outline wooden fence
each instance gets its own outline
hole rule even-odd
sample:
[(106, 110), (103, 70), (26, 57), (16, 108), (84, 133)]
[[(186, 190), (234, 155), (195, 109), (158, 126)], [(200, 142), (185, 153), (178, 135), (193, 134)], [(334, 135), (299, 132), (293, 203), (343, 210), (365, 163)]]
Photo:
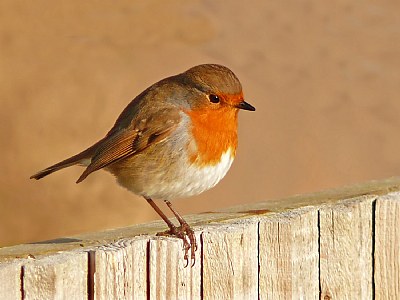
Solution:
[(155, 237), (155, 233), (166, 228), (162, 221), (73, 237), (3, 248), (0, 249), (0, 299), (218, 299), (400, 299), (400, 177), (334, 190), (231, 208), (221, 212), (200, 214), (186, 217), (195, 229), (199, 243), (195, 266), (185, 268), (181, 241), (175, 238)]

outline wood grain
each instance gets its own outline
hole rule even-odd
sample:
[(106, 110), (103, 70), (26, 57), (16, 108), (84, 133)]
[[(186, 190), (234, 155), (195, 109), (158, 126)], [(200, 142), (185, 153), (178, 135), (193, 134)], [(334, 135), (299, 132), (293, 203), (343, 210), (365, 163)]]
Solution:
[(373, 201), (376, 197), (364, 196), (321, 208), (319, 214), (320, 240), (320, 273), (321, 299), (372, 299), (372, 280), (373, 276), (372, 269), (372, 233)]
[(88, 266), (88, 255), (84, 252), (70, 252), (37, 259), (35, 259), (24, 265), (23, 287), (24, 291), (24, 299), (38, 299), (42, 300), (51, 299), (86, 299), (88, 290), (87, 284), (88, 278), (87, 270)]
[(144, 238), (136, 238), (132, 240), (123, 240), (97, 248), (91, 255), (91, 259), (93, 259), (92, 265), (94, 268), (94, 291), (95, 299), (145, 299), (147, 294), (147, 257), (148, 239)]
[[(149, 259), (149, 293), (150, 299), (201, 299), (201, 244), (199, 243), (196, 255), (196, 262), (192, 268), (189, 260), (189, 266), (185, 267), (186, 263), (184, 256), (183, 244), (181, 240), (176, 238), (161, 237), (159, 238), (150, 240)], [(199, 241), (199, 233), (195, 233), (198, 241)]]
[(378, 198), (376, 203), (375, 220), (375, 234), (374, 269), (375, 297), (377, 299), (400, 299), (400, 193), (397, 192), (384, 196)]
[(22, 267), (23, 261), (15, 261), (12, 262), (0, 264), (0, 299), (22, 299), (22, 285), (21, 281), (22, 271)]
[(207, 227), (202, 234), (203, 254), (203, 295), (204, 299), (256, 299), (258, 296), (258, 220), (250, 219), (245, 221), (217, 227)]
[(318, 272), (318, 228), (317, 226), (318, 218), (317, 209), (298, 209), (291, 212), (281, 213), (269, 218), (263, 219), (260, 224), (260, 299), (317, 299), (319, 295)]

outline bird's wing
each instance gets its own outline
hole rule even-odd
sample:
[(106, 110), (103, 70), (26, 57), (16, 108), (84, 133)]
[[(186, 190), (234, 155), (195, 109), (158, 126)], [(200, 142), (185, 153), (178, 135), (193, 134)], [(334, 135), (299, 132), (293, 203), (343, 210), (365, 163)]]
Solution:
[(178, 110), (174, 109), (164, 109), (144, 118), (137, 118), (132, 124), (126, 128), (123, 128), (111, 135), (106, 137), (99, 145), (98, 148), (89, 165), (76, 182), (78, 183), (84, 180), (90, 173), (103, 168), (122, 159), (139, 153), (148, 147), (164, 140), (175, 130), (181, 118)]

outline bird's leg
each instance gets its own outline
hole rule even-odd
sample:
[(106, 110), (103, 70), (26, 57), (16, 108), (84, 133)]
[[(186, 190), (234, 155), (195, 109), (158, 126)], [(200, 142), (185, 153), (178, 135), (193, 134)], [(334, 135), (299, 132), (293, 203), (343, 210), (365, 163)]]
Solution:
[(149, 198), (145, 197), (145, 198), (147, 201), (157, 213), (165, 222), (171, 230), (176, 227), (168, 218), (162, 211), (155, 203), (151, 198)]
[[(157, 213), (164, 221), (168, 225), (169, 229), (166, 233), (162, 232), (156, 235), (161, 235), (166, 234), (173, 235), (183, 240), (184, 247), (185, 253), (184, 258), (186, 262), (185, 268), (188, 264), (188, 252), (192, 247), (191, 257), (194, 261), (194, 253), (192, 245), (193, 245), (197, 248), (195, 237), (193, 232), (187, 223), (183, 220), (181, 216), (176, 212), (167, 204), (173, 213), (174, 213), (181, 225), (180, 227), (175, 226), (162, 211), (155, 203), (151, 198), (144, 197), (147, 201)], [(192, 232), (192, 238), (190, 235), (189, 230)], [(183, 226), (182, 220), (187, 226)], [(194, 245), (192, 240), (194, 237)]]
[[(192, 266), (194, 265), (195, 261), (195, 251), (197, 251), (197, 243), (196, 238), (193, 231), (189, 225), (182, 217), (172, 206), (171, 202), (167, 200), (163, 200), (175, 216), (180, 224), (180, 227), (177, 229), (184, 233), (183, 234), (187, 236), (190, 242), (191, 247), (191, 260), (193, 261)], [(187, 252), (185, 256), (187, 260)]]

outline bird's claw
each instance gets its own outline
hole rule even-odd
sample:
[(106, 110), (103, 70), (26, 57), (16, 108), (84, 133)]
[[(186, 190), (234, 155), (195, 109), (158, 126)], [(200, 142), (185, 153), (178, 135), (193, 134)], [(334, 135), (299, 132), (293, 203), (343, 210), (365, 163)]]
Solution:
[(184, 255), (184, 259), (186, 263), (184, 267), (186, 268), (189, 264), (189, 249), (190, 251), (190, 259), (192, 262), (191, 267), (193, 267), (195, 263), (195, 253), (197, 250), (197, 243), (196, 238), (194, 232), (189, 225), (186, 222), (181, 224), (182, 225), (178, 227), (174, 226), (172, 227), (168, 230), (164, 232), (163, 232), (156, 234), (160, 236), (170, 235), (175, 236), (178, 238), (182, 239), (183, 243)]

